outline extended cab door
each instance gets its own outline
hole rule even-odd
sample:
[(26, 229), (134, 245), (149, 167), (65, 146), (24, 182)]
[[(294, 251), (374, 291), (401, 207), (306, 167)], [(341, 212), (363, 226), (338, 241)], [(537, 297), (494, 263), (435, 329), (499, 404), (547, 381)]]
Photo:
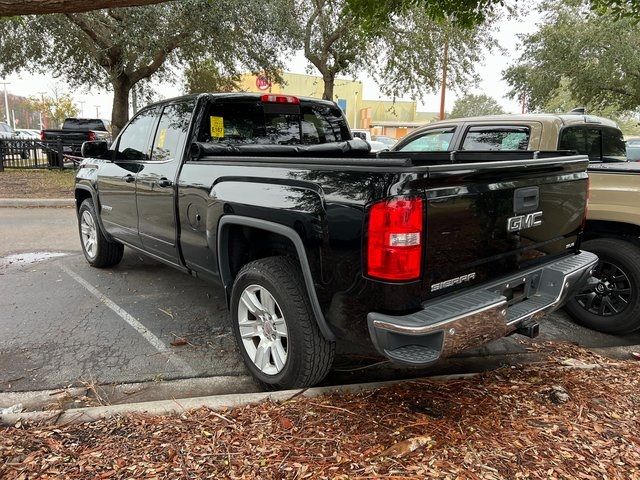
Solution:
[(126, 243), (136, 246), (142, 246), (138, 232), (138, 215), (136, 203), (136, 177), (143, 166), (142, 162), (150, 158), (150, 137), (157, 118), (157, 108), (150, 108), (142, 111), (131, 120), (121, 133), (116, 145), (112, 162), (102, 164), (99, 171), (97, 183), (101, 210), (100, 214), (105, 228), (110, 235)]
[(181, 163), (192, 113), (195, 105), (193, 101), (165, 105), (162, 110), (159, 122), (153, 140), (150, 160), (143, 162), (143, 167), (139, 172), (137, 178), (137, 196), (138, 228), (142, 244), (145, 250), (173, 263), (180, 263), (177, 248), (177, 227), (175, 206), (176, 177)]

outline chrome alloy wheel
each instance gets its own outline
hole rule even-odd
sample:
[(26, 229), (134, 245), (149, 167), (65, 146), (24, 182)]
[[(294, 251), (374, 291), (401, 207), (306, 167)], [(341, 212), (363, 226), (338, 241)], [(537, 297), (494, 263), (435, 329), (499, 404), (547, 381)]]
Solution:
[(258, 285), (248, 285), (241, 294), (238, 309), (238, 323), (244, 349), (257, 368), (263, 373), (269, 375), (276, 375), (284, 368), (288, 354), (288, 333), (284, 316), (275, 299), (267, 289)]
[(626, 309), (629, 304), (631, 295), (631, 283), (626, 273), (615, 264), (601, 260), (595, 268), (592, 276), (585, 287), (575, 298), (579, 305), (592, 314), (603, 316), (609, 316), (621, 313)]
[(81, 232), (81, 239), (85, 250), (88, 256), (92, 259), (97, 255), (97, 228), (93, 216), (86, 210), (82, 213), (80, 226)]

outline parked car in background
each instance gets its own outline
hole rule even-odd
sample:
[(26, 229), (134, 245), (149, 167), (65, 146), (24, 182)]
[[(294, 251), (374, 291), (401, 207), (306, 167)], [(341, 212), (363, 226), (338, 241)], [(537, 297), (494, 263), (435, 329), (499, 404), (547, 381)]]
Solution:
[(631, 138), (626, 141), (626, 153), (628, 161), (633, 162), (640, 162), (640, 138)]
[(106, 268), (120, 263), (125, 245), (194, 276), (212, 281), (220, 287), (231, 309), (230, 324), (241, 355), (250, 373), (269, 388), (301, 388), (320, 382), (330, 370), (338, 341), (352, 352), (377, 355), (403, 365), (422, 366), (513, 333), (537, 336), (539, 316), (557, 309), (585, 282), (598, 257), (579, 250), (588, 192), (587, 157), (555, 152), (539, 155), (528, 152), (469, 152), (456, 163), (449, 153), (370, 152), (367, 143), (353, 138), (343, 113), (333, 102), (278, 94), (202, 94), (166, 100), (144, 108), (126, 125), (110, 149), (103, 140), (83, 144), (84, 160), (77, 173), (75, 193), (82, 249), (89, 265)]
[(94, 141), (99, 140), (111, 142), (111, 126), (109, 120), (97, 119), (67, 118), (64, 121), (61, 129), (46, 129), (41, 131), (40, 138), (48, 143), (50, 150), (46, 153), (50, 164), (58, 157), (58, 153), (53, 149), (57, 148), (58, 142), (63, 154), (77, 156), (81, 156), (81, 146), (86, 141)]
[(390, 148), (397, 143), (397, 140), (387, 136), (381, 135), (375, 135), (371, 137), (373, 141), (379, 142), (384, 144), (388, 148)]
[(17, 136), (20, 138), (30, 140), (40, 140), (40, 130), (32, 129), (16, 129), (15, 131)]
[(585, 289), (567, 303), (567, 310), (577, 322), (593, 329), (609, 333), (624, 334), (640, 329), (640, 163), (627, 161), (627, 155), (637, 151), (639, 140), (624, 141), (622, 133), (614, 121), (604, 118), (575, 113), (559, 115), (552, 114), (504, 115), (446, 120), (430, 124), (407, 135), (392, 150), (400, 152), (424, 152), (445, 151), (456, 157), (466, 150), (503, 151), (570, 151), (589, 156), (590, 198), (582, 248), (597, 254), (600, 260)]
[(359, 138), (367, 142), (370, 146), (371, 152), (378, 152), (387, 149), (388, 147), (386, 144), (372, 139), (372, 137), (369, 130), (363, 129), (352, 129), (351, 131), (354, 138)]
[(0, 139), (8, 139), (15, 138), (15, 132), (13, 129), (9, 124), (4, 122), (0, 122)]
[(0, 161), (6, 157), (19, 157), (22, 159), (26, 159), (30, 157), (28, 145), (18, 141), (21, 137), (8, 123), (0, 122)]

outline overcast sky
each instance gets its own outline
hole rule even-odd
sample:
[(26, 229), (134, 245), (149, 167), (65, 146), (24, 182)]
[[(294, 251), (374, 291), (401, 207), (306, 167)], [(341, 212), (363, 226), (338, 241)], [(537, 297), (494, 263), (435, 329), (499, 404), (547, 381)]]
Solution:
[[(498, 40), (505, 52), (498, 51), (488, 55), (482, 65), (478, 65), (477, 70), (481, 79), (480, 85), (469, 90), (474, 93), (484, 93), (497, 99), (503, 106), (507, 112), (516, 113), (520, 111), (519, 103), (504, 97), (509, 87), (501, 79), (501, 73), (517, 55), (517, 34), (533, 32), (540, 17), (532, 7), (530, 12), (518, 19), (503, 18), (496, 27)], [(6, 80), (11, 82), (7, 89), (11, 93), (24, 96), (39, 95), (40, 91), (50, 94), (57, 84), (65, 91), (64, 83), (55, 80), (52, 75), (31, 75), (23, 73), (19, 75), (11, 75)], [(95, 89), (89, 92), (77, 91), (71, 92), (74, 99), (82, 109), (84, 116), (95, 116), (97, 110), (100, 117), (110, 119), (112, 96), (110, 92)], [(364, 83), (364, 99), (383, 99), (376, 84), (364, 74), (358, 78)], [(157, 93), (160, 98), (167, 98), (182, 94), (179, 82), (157, 85)], [(306, 73), (307, 64), (301, 51), (288, 62), (287, 70), (296, 73)], [(420, 100), (419, 111), (437, 111), (439, 107), (439, 94), (433, 94)], [(446, 107), (450, 111), (456, 97), (456, 92), (448, 92)]]

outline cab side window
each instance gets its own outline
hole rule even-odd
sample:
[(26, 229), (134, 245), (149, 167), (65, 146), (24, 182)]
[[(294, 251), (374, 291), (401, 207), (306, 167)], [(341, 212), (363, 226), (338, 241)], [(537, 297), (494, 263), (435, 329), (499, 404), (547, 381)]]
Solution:
[(162, 114), (154, 139), (151, 159), (155, 161), (175, 160), (182, 150), (189, 126), (194, 105), (193, 101), (179, 104), (169, 105), (164, 108)]
[(450, 149), (451, 142), (455, 132), (455, 127), (448, 127), (444, 128), (431, 130), (401, 147), (398, 151), (411, 152), (434, 152), (449, 151)]
[(156, 121), (158, 112), (157, 108), (151, 108), (141, 112), (129, 123), (120, 136), (116, 156), (116, 160), (149, 160), (150, 156), (149, 148), (151, 131)]
[(490, 127), (482, 126), (468, 128), (461, 150), (487, 151), (517, 151), (528, 150), (530, 134), (530, 129), (527, 127), (514, 127), (508, 126), (500, 127), (492, 126)]

